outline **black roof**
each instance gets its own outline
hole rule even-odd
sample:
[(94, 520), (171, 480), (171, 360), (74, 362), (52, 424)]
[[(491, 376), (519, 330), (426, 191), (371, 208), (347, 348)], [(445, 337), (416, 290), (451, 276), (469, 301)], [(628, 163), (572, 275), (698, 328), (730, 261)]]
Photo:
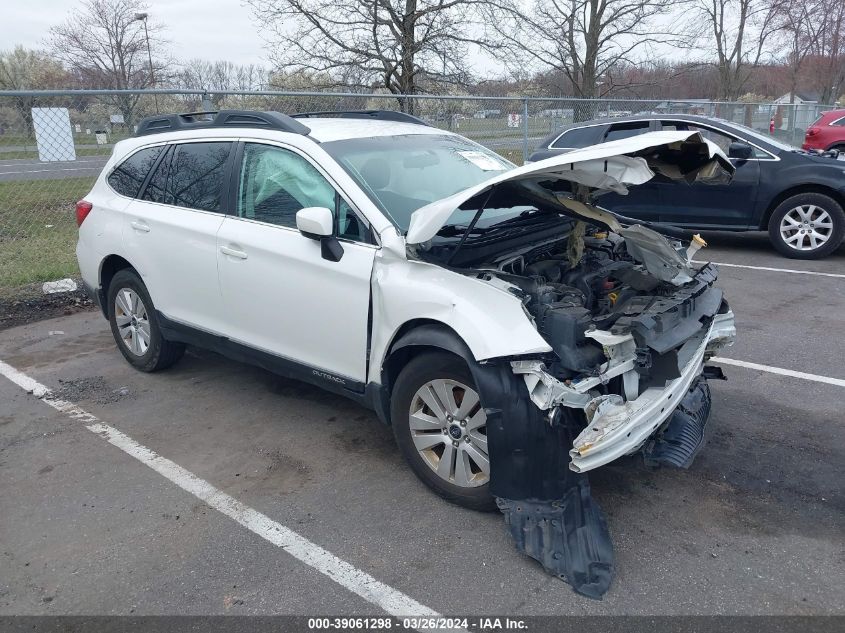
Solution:
[(670, 118), (678, 120), (693, 122), (712, 124), (722, 124), (730, 122), (718, 118), (680, 113), (654, 112), (643, 113), (612, 117), (599, 118), (576, 122), (562, 126), (557, 130), (560, 132), (570, 129), (594, 125), (633, 122), (648, 120), (657, 120)]
[[(672, 120), (703, 124), (735, 134), (741, 134), (743, 126), (720, 118), (680, 113), (657, 113), (650, 112), (623, 116), (592, 119), (573, 123), (561, 126), (538, 145), (538, 149), (547, 147), (563, 133), (571, 129), (593, 126), (644, 121), (661, 120)], [(754, 143), (762, 145), (766, 142), (754, 137)], [(778, 147), (767, 144), (770, 151), (778, 151)]]

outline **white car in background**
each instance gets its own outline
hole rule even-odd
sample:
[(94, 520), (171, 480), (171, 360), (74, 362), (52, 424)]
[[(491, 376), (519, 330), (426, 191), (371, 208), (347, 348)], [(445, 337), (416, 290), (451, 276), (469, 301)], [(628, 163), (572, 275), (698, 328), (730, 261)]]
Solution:
[(108, 319), (120, 352), (137, 369), (154, 372), (175, 363), (190, 343), (338, 392), (370, 407), (392, 427), (398, 446), (416, 475), (445, 499), (475, 509), (501, 508), (518, 546), (585, 595), (601, 596), (612, 578), (612, 550), (605, 522), (590, 495), (585, 472), (640, 450), (653, 462), (687, 466), (702, 443), (711, 400), (706, 378), (719, 375), (704, 362), (734, 338), (733, 315), (715, 283), (715, 267), (691, 263), (700, 241), (684, 246), (678, 229), (632, 223), (594, 205), (595, 197), (648, 181), (655, 173), (685, 181), (729, 179), (733, 167), (718, 149), (693, 132), (659, 132), (595, 146), (519, 167), (472, 141), (400, 113), (373, 111), (291, 117), (274, 112), (222, 111), (218, 113), (156, 116), (142, 121), (135, 138), (119, 142), (91, 192), (77, 205), (79, 265), (86, 285)]

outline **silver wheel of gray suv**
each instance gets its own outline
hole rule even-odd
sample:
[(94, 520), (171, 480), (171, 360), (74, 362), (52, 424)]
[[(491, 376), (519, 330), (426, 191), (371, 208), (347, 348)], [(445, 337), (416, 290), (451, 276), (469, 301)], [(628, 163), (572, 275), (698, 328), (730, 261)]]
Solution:
[(842, 242), (845, 234), (845, 213), (840, 205), (832, 197), (819, 193), (809, 192), (797, 194), (786, 199), (774, 209), (768, 225), (770, 239), (777, 250), (787, 257), (798, 259), (815, 259), (824, 257), (835, 251)]

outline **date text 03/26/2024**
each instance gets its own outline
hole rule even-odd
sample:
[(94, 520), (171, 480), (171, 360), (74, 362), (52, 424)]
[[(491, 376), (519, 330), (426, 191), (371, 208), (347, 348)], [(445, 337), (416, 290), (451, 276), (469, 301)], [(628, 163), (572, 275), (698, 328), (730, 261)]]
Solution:
[(425, 631), (425, 630), (486, 631), (525, 630), (527, 626), (524, 620), (505, 617), (492, 617), (462, 618), (421, 616), (397, 618), (385, 617), (342, 617), (308, 618), (308, 630), (387, 630), (394, 629)]

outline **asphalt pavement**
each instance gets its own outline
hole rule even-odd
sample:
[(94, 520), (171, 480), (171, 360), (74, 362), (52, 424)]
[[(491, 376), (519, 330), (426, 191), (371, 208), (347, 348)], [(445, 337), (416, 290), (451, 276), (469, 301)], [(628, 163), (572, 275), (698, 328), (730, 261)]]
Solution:
[[(439, 613), (488, 615), (697, 614), (845, 614), (845, 458), (844, 386), (727, 365), (728, 382), (713, 382), (714, 404), (708, 443), (689, 470), (647, 470), (637, 458), (623, 459), (590, 474), (594, 493), (608, 516), (618, 573), (603, 601), (584, 599), (511, 546), (501, 515), (476, 513), (451, 506), (427, 490), (403, 463), (390, 433), (370, 411), (340, 397), (194, 348), (171, 370), (147, 375), (131, 369), (116, 349), (105, 320), (96, 312), (87, 312), (0, 331), (0, 361), (51, 389), (56, 397), (75, 404), (134, 441), (132, 451), (87, 428), (90, 420), (68, 408), (51, 406), (0, 375), (0, 614), (383, 614), (382, 609), (349, 588), (351, 581), (325, 574), (239, 521), (246, 512), (221, 513), (221, 500), (230, 498), (301, 536), (359, 572)], [(844, 380), (842, 333), (845, 329), (845, 248), (822, 262), (798, 262), (777, 257), (762, 235), (712, 234), (700, 257), (737, 266), (722, 266), (720, 280), (736, 314), (740, 339), (724, 357)], [(223, 494), (204, 498), (173, 479), (143, 462), (139, 446), (153, 451)]]
[(37, 159), (4, 159), (0, 153), (0, 182), (9, 181), (51, 180), (68, 178), (97, 177), (110, 156), (82, 156), (73, 161), (56, 161), (42, 162)]

